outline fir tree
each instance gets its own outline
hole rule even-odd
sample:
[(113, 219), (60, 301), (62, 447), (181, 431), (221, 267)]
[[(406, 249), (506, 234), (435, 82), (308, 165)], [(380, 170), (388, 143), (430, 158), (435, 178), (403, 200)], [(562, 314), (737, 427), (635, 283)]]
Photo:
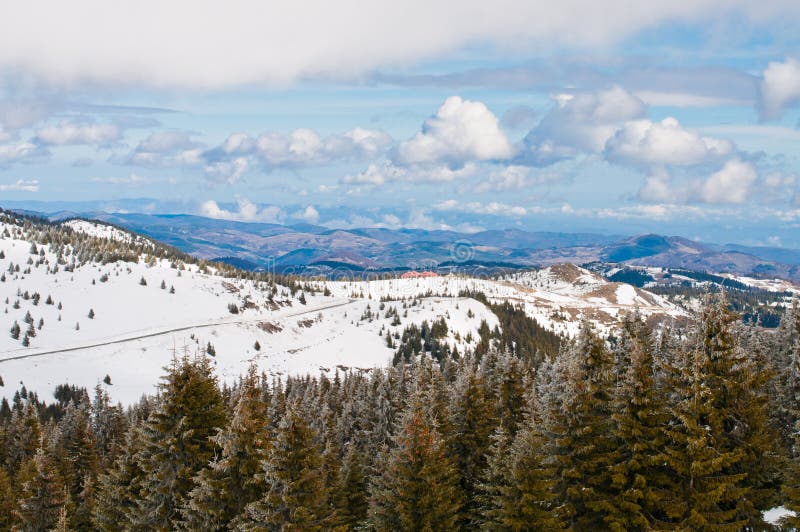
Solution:
[(125, 441), (121, 452), (110, 466), (105, 474), (99, 476), (92, 517), (92, 523), (98, 529), (105, 532), (114, 532), (122, 528), (130, 528), (139, 511), (137, 503), (141, 488), (141, 481), (144, 475), (136, 458), (141, 445), (139, 426), (133, 426), (126, 434)]
[(454, 385), (449, 411), (448, 433), (446, 437), (448, 450), (459, 472), (461, 490), (467, 502), (462, 513), (463, 525), (478, 521), (478, 509), (474, 498), (480, 477), (486, 466), (486, 456), (491, 444), (491, 436), (494, 429), (495, 422), (491, 414), (493, 405), (485, 392), (485, 383), (482, 377), (471, 365), (465, 370)]
[(232, 417), (224, 429), (212, 439), (221, 450), (220, 454), (195, 477), (195, 485), (182, 512), (183, 516), (182, 527), (191, 530), (224, 530), (232, 520), (242, 513), (246, 505), (260, 499), (266, 487), (260, 475), (262, 464), (267, 455), (270, 445), (267, 423), (267, 405), (262, 398), (255, 366), (251, 366), (238, 391), (239, 395)]
[(97, 453), (88, 406), (84, 401), (77, 406), (71, 402), (67, 405), (64, 415), (56, 427), (49, 444), (49, 453), (53, 458), (54, 465), (65, 487), (70, 501), (75, 507), (75, 511), (70, 511), (68, 517), (70, 527), (75, 530), (89, 530), (93, 503), (92, 494), (97, 467)]
[(705, 306), (690, 350), (686, 353), (676, 386), (679, 394), (672, 410), (674, 421), (666, 431), (669, 443), (665, 448), (665, 459), (676, 480), (676, 489), (669, 504), (664, 506), (669, 525), (699, 529), (722, 528), (739, 529), (749, 524), (764, 525), (754, 502), (756, 486), (747, 477), (754, 469), (751, 453), (764, 448), (759, 433), (767, 433), (765, 419), (758, 419), (758, 411), (766, 403), (749, 389), (759, 376), (752, 374), (743, 354), (739, 350), (730, 326), (736, 319), (722, 299)]
[(783, 391), (785, 392), (781, 420), (791, 423), (791, 433), (788, 448), (787, 470), (784, 476), (783, 495), (785, 501), (784, 506), (795, 513), (794, 518), (787, 518), (785, 524), (800, 529), (800, 313), (796, 298), (792, 306), (792, 311), (787, 315), (786, 326), (790, 331), (789, 354), (784, 373)]
[(644, 530), (649, 529), (651, 516), (658, 515), (660, 499), (670, 487), (669, 472), (664, 466), (663, 449), (665, 442), (663, 428), (668, 421), (662, 397), (656, 385), (652, 338), (646, 324), (638, 316), (625, 319), (621, 341), (622, 349), (619, 353), (617, 367), (620, 374), (615, 394), (614, 432), (619, 443), (617, 462), (611, 468), (612, 479), (613, 509), (605, 520), (610, 530)]
[(417, 389), (410, 399), (394, 441), (394, 449), (385, 451), (376, 468), (378, 473), (371, 483), (369, 517), (371, 525), (380, 530), (453, 530), (459, 521), (463, 504), (458, 484), (457, 470), (447, 455), (444, 440), (437, 428), (431, 400), (425, 398), (425, 390)]
[(209, 363), (205, 356), (191, 360), (184, 356), (181, 360), (175, 360), (161, 384), (157, 406), (142, 427), (143, 448), (139, 452), (137, 458), (143, 473), (134, 519), (134, 525), (159, 530), (167, 530), (175, 527), (180, 518), (179, 509), (183, 507), (193, 486), (193, 478), (214, 456), (216, 446), (210, 438), (225, 424), (224, 405)]
[(17, 529), (25, 531), (43, 531), (52, 529), (57, 525), (62, 506), (66, 499), (65, 489), (51, 461), (43, 449), (39, 448), (34, 456), (20, 471), (17, 482), (21, 489), (15, 512)]
[(37, 410), (32, 401), (27, 401), (23, 406), (14, 409), (4, 443), (4, 453), (8, 472), (15, 473), (22, 464), (33, 457), (40, 445), (42, 431)]
[(553, 488), (560, 504), (559, 514), (573, 527), (583, 529), (603, 529), (608, 527), (607, 519), (614, 511), (611, 490), (611, 467), (618, 459), (618, 443), (614, 437), (612, 421), (613, 405), (613, 359), (603, 340), (598, 337), (588, 324), (584, 323), (574, 344), (559, 356), (559, 362), (551, 368), (551, 383), (543, 387), (542, 406), (541, 441), (555, 483)]
[(263, 497), (247, 506), (243, 518), (237, 524), (237, 530), (325, 530), (329, 525), (332, 515), (329, 492), (324, 480), (322, 455), (315, 440), (316, 435), (296, 406), (290, 407), (279, 425), (276, 437), (263, 464), (263, 482), (268, 487)]
[(501, 424), (492, 435), (490, 448), (487, 454), (487, 466), (483, 472), (476, 496), (476, 502), (480, 510), (479, 525), (482, 530), (497, 531), (510, 529), (508, 516), (512, 514), (513, 510), (512, 506), (517, 503), (512, 491), (511, 469), (509, 461), (511, 452), (511, 438), (505, 426)]
[(10, 477), (4, 469), (0, 467), (0, 530), (11, 530), (14, 522), (14, 514), (16, 507), (16, 495), (12, 487), (12, 483)]
[(347, 530), (357, 529), (365, 523), (368, 510), (368, 469), (369, 459), (352, 443), (347, 447), (339, 473), (339, 477), (332, 495), (335, 509), (335, 527)]

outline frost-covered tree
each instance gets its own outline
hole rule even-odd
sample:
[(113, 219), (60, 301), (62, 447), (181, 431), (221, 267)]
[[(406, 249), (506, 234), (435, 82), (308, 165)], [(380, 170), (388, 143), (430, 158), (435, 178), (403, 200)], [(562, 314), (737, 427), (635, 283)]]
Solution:
[(136, 502), (137, 508), (133, 516), (134, 526), (160, 530), (173, 529), (180, 520), (180, 508), (185, 505), (195, 476), (214, 456), (218, 448), (211, 438), (225, 423), (224, 404), (209, 362), (203, 355), (192, 359), (186, 356), (173, 361), (160, 387), (157, 405), (141, 428), (142, 447), (136, 457), (142, 471), (141, 486)]

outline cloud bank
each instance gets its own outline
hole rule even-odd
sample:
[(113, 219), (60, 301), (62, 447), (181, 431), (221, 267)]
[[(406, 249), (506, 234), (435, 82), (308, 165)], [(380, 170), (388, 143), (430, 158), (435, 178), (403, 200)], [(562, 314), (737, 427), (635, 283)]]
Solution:
[(353, 78), (380, 67), (411, 64), (481, 43), (505, 50), (538, 49), (544, 52), (561, 47), (588, 49), (616, 44), (641, 31), (673, 22), (696, 24), (728, 18), (752, 27), (765, 27), (777, 19), (790, 20), (800, 14), (800, 5), (794, 0), (696, 0), (692, 2), (617, 0), (602, 2), (567, 0), (558, 3), (464, 0), (456, 4), (446, 0), (372, 1), (344, 0), (336, 2), (312, 0), (306, 2), (231, 0), (222, 4), (213, 0), (118, 0), (75, 0), (70, 2), (32, 1), (7, 3), (0, 21), (0, 70), (22, 73), (62, 87), (86, 82), (111, 86), (129, 85), (200, 89), (218, 89), (265, 83), (280, 84), (311, 78)]

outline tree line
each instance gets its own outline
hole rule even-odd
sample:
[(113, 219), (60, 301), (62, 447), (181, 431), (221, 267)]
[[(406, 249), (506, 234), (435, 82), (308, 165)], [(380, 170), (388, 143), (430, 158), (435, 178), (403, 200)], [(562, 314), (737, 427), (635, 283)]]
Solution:
[(392, 368), (276, 379), (252, 369), (233, 386), (219, 385), (205, 355), (178, 355), (166, 369), (158, 392), (127, 408), (112, 403), (102, 384), (90, 396), (86, 390), (62, 385), (49, 405), (24, 388), (0, 406), (0, 529), (37, 530), (560, 530), (768, 530), (761, 511), (779, 505), (800, 511), (800, 312), (795, 304), (776, 331), (741, 324), (722, 299), (708, 302), (689, 329), (652, 331), (636, 314), (627, 317), (611, 342), (586, 325), (555, 354), (535, 358), (511, 352), (502, 337), (479, 356), (468, 352), (438, 361), (424, 354), (400, 361)]

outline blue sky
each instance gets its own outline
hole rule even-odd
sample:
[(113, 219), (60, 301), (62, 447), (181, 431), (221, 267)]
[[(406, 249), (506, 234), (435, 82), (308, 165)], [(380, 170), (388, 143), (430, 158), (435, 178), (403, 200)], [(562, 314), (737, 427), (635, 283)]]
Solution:
[(556, 7), (543, 2), (352, 2), (225, 2), (153, 2), (78, 0), (70, 3), (34, 2), (6, 7), (0, 22), (0, 205), (151, 212), (182, 212), (229, 219), (286, 223), (307, 222), (336, 227), (517, 228), (628, 234), (653, 231), (710, 241), (800, 247), (800, 22), (800, 3), (785, 1), (698, 0), (692, 3), (571, 0)]

